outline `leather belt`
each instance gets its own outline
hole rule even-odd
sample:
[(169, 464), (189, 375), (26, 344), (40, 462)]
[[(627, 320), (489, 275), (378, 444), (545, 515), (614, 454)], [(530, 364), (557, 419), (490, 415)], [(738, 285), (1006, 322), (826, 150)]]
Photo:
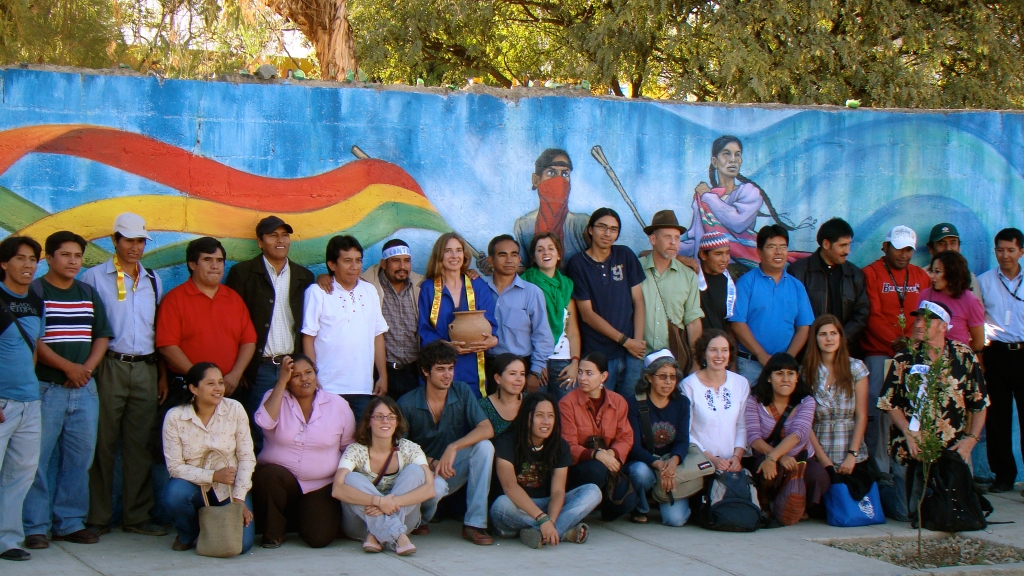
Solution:
[(1024, 350), (1024, 343), (1020, 342), (1014, 342), (1010, 343), (992, 340), (989, 340), (988, 346), (1002, 349), (1012, 351), (1017, 351)]
[(106, 356), (121, 362), (128, 363), (136, 363), (138, 362), (153, 363), (157, 360), (157, 354), (153, 353), (144, 355), (137, 355), (123, 354), (108, 350)]
[(413, 368), (416, 366), (416, 362), (412, 362), (404, 364), (402, 364), (391, 362), (386, 363), (387, 368), (397, 371), (401, 371)]
[(754, 361), (758, 361), (756, 356), (748, 352), (737, 350), (737, 357), (745, 359)]
[(284, 357), (289, 355), (278, 355), (274, 356), (262, 356), (262, 364), (269, 364), (280, 365), (282, 362)]

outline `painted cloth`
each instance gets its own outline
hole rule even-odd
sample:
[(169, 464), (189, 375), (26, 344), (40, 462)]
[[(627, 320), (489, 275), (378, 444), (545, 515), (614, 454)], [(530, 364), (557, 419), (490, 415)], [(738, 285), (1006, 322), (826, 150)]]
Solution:
[(679, 253), (696, 259), (701, 238), (706, 232), (719, 231), (729, 239), (732, 260), (750, 267), (756, 267), (760, 261), (756, 249), (756, 233), (754, 228), (763, 200), (757, 187), (751, 183), (743, 183), (727, 195), (725, 187), (717, 187), (702, 195), (694, 194), (692, 205), (693, 220), (687, 232), (680, 243)]

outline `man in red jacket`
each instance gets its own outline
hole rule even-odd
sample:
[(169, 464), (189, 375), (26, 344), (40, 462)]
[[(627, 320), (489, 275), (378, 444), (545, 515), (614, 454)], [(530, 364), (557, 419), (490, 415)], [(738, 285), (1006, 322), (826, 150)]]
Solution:
[(869, 372), (869, 419), (865, 439), (870, 453), (883, 473), (890, 470), (890, 458), (888, 454), (888, 441), (889, 419), (887, 414), (880, 413), (876, 405), (885, 376), (887, 361), (892, 359), (896, 351), (905, 347), (904, 338), (910, 338), (913, 322), (908, 320), (910, 312), (917, 309), (921, 290), (930, 285), (930, 277), (923, 269), (910, 263), (916, 248), (916, 233), (908, 227), (900, 225), (890, 231), (882, 245), (883, 256), (863, 269), (870, 310), (861, 342)]

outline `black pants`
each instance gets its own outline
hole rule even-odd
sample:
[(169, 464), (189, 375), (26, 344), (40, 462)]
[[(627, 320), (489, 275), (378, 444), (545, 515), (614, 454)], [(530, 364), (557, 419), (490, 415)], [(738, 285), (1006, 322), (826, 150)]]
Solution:
[[(595, 460), (588, 460), (569, 467), (566, 485), (566, 490), (568, 491), (585, 484), (594, 484), (603, 490), (608, 482), (612, 480), (612, 476), (609, 470), (602, 462)], [(606, 497), (602, 501), (600, 508), (602, 520), (607, 521), (612, 521), (633, 510), (637, 504), (637, 497), (636, 493), (631, 493), (617, 505)], [(627, 490), (631, 483), (624, 467), (620, 472), (621, 476), (616, 487), (615, 496), (619, 499)]]
[(1024, 444), (1024, 360), (1024, 350), (1010, 350), (1004, 345), (987, 345), (984, 354), (985, 376), (990, 402), (987, 412), (986, 429), (988, 462), (997, 483), (1013, 485), (1017, 475), (1017, 467), (1012, 449), (1012, 419), (1013, 401), (1017, 406), (1018, 418)]
[(403, 395), (415, 389), (419, 386), (419, 376), (417, 364), (415, 362), (401, 366), (396, 369), (389, 361), (387, 370), (388, 382), (388, 391), (386, 395), (397, 401)]

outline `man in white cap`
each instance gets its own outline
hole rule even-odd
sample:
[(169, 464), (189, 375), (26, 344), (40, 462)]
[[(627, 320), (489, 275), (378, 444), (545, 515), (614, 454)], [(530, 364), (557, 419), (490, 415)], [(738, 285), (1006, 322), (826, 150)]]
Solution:
[(95, 456), (89, 474), (89, 511), (86, 524), (99, 536), (109, 531), (113, 507), (113, 489), (115, 457), (120, 445), (123, 464), (123, 531), (163, 537), (167, 531), (150, 520), (150, 510), (154, 504), (151, 470), (153, 426), (157, 426), (158, 403), (167, 395), (166, 380), (159, 377), (155, 344), (155, 321), (157, 306), (164, 292), (160, 278), (154, 271), (145, 269), (140, 261), (150, 238), (143, 217), (132, 213), (123, 213), (115, 218), (112, 237), (115, 254), (111, 259), (84, 272), (80, 281), (93, 287), (101, 299), (114, 335), (95, 377), (99, 398), (99, 417)]
[[(881, 396), (877, 401), (877, 407), (887, 412), (892, 422), (891, 454), (897, 463), (906, 466), (907, 489), (906, 494), (908, 502), (917, 502), (924, 483), (921, 477), (918, 444), (922, 423), (918, 420), (921, 408), (919, 398), (923, 377), (940, 357), (945, 356), (947, 367), (944, 373), (942, 397), (946, 403), (936, 409), (934, 426), (939, 430), (944, 450), (954, 450), (967, 462), (984, 428), (989, 401), (980, 362), (968, 345), (945, 338), (950, 322), (950, 310), (944, 304), (922, 300), (913, 312), (912, 342), (895, 355), (893, 363), (887, 372)], [(912, 507), (910, 517), (916, 517), (916, 507)]]
[[(891, 229), (882, 244), (883, 256), (863, 269), (865, 290), (869, 300), (869, 315), (861, 340), (861, 345), (869, 372), (869, 420), (865, 437), (869, 451), (882, 473), (890, 470), (890, 458), (888, 452), (888, 416), (879, 412), (876, 402), (881, 391), (887, 361), (892, 359), (896, 351), (903, 349), (911, 333), (912, 322), (907, 316), (917, 308), (921, 290), (930, 285), (930, 277), (923, 269), (910, 263), (916, 248), (916, 234), (911, 228), (900, 225)], [(894, 520), (906, 515), (893, 513)]]

